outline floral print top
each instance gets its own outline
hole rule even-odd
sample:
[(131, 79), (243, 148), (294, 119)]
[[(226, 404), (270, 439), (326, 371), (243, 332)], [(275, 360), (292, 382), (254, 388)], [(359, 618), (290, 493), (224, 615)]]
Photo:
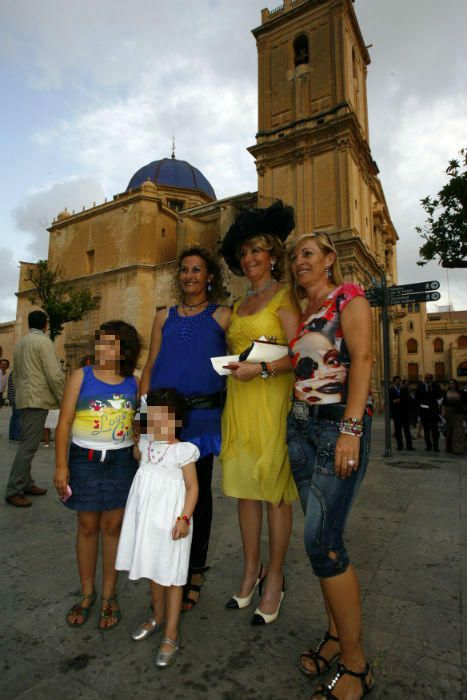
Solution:
[(346, 403), (348, 373), (350, 366), (350, 357), (340, 325), (340, 314), (350, 301), (359, 296), (365, 297), (364, 289), (353, 283), (344, 283), (331, 291), (320, 310), (312, 315), (299, 326), (296, 337), (289, 343), (289, 350), (296, 377), (294, 388), (294, 399), (314, 405)]

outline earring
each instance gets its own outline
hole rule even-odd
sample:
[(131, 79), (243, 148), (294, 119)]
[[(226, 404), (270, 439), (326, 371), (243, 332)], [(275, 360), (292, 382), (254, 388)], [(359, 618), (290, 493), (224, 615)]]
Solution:
[(275, 262), (273, 261), (271, 261), (271, 272), (273, 271), (275, 266)]
[(329, 266), (326, 266), (324, 269), (326, 275), (329, 281), (330, 280), (332, 279), (332, 274), (331, 270)]
[(207, 292), (210, 293), (212, 289), (212, 286), (210, 280), (207, 285)]

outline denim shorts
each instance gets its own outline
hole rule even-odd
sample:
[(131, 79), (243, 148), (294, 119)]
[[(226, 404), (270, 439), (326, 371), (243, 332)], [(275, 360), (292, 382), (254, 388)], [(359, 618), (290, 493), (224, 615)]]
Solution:
[(371, 417), (365, 416), (363, 420), (363, 434), (361, 438), (352, 438), (360, 441), (359, 467), (347, 478), (338, 477), (334, 470), (335, 449), (337, 440), (340, 434), (337, 421), (321, 419), (309, 416), (303, 419), (294, 416), (293, 407), (287, 418), (287, 440), (290, 464), (305, 517), (305, 528), (304, 533), (305, 547), (315, 574), (321, 578), (329, 578), (343, 573), (349, 565), (349, 558), (343, 540), (343, 530), (353, 502), (366, 471), (369, 453), (371, 428)]
[(117, 509), (125, 507), (129, 491), (139, 463), (133, 458), (133, 446), (104, 451), (86, 449), (71, 443), (69, 453), (70, 486), (72, 491), (72, 496), (66, 501), (65, 505), (74, 510), (99, 512)]

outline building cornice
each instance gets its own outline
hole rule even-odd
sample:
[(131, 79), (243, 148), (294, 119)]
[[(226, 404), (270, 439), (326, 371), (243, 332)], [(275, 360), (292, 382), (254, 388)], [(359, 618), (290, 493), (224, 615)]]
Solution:
[[(93, 282), (97, 282), (104, 278), (119, 275), (123, 273), (130, 273), (136, 271), (155, 271), (159, 269), (168, 268), (176, 263), (175, 259), (166, 262), (153, 265), (141, 263), (125, 266), (90, 274), (83, 275), (72, 278), (68, 278), (65, 280), (66, 284), (79, 284), (84, 283), (87, 287)], [(32, 292), (34, 288), (14, 293), (18, 298), (26, 296)]]

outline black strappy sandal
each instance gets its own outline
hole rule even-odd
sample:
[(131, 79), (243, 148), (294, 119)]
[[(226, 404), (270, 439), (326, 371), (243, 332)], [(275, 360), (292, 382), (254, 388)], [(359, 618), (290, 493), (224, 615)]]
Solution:
[[(337, 662), (340, 657), (340, 651), (333, 655), (329, 660), (321, 655), (321, 651), (326, 642), (331, 641), (339, 642), (339, 639), (326, 631), (326, 632), (323, 638), (319, 643), (315, 650), (311, 649), (300, 654), (299, 661), (299, 668), (305, 675), (313, 677), (318, 676), (325, 672), (329, 671), (333, 665)], [(315, 672), (309, 670), (303, 663), (302, 659), (308, 659), (314, 662), (316, 670)]]
[[(206, 566), (199, 569), (190, 569), (187, 583), (184, 588), (184, 593), (182, 601), (182, 608), (182, 612), (187, 612), (191, 610), (198, 602), (201, 590), (204, 583), (204, 573), (209, 570), (210, 567)], [(202, 575), (202, 580), (200, 584), (194, 584), (191, 582), (194, 575)], [(191, 591), (198, 593), (198, 597), (196, 600), (189, 595)], [(183, 607), (184, 606), (190, 606), (188, 607)]]
[(332, 691), (338, 682), (343, 675), (349, 675), (360, 680), (362, 688), (362, 694), (359, 699), (364, 698), (372, 689), (374, 684), (372, 675), (370, 683), (365, 679), (370, 671), (370, 665), (367, 663), (363, 672), (359, 673), (351, 670), (339, 663), (337, 667), (337, 672), (330, 682), (325, 686), (320, 686), (313, 694), (311, 700), (321, 697), (327, 700), (340, 700)]

